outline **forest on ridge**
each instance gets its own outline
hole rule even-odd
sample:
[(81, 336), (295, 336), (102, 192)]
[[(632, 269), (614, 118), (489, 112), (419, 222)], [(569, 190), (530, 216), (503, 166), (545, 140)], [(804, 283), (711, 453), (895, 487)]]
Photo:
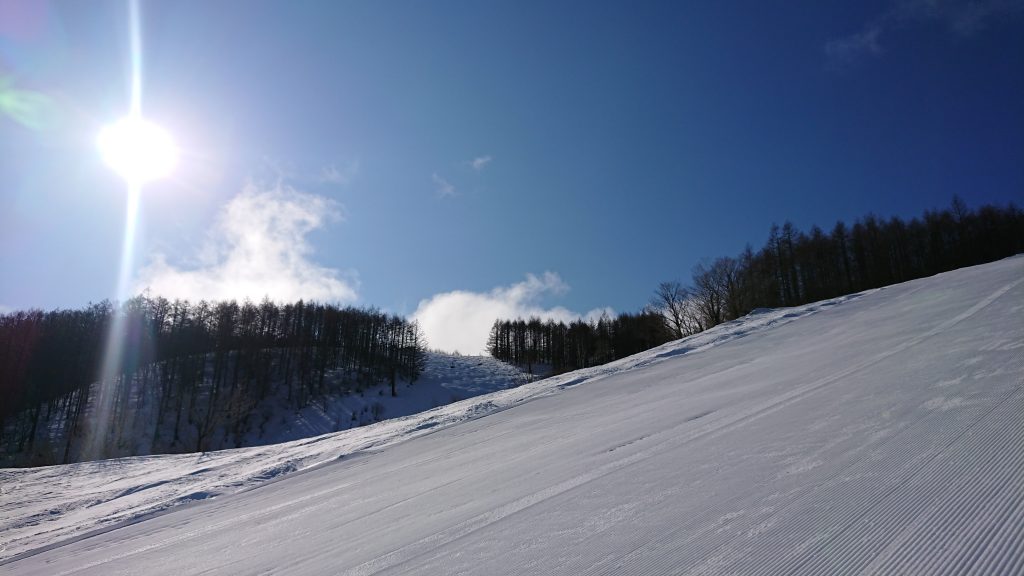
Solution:
[(557, 373), (602, 364), (677, 339), (695, 334), (758, 309), (795, 306), (997, 260), (1024, 252), (1024, 213), (1013, 204), (1003, 207), (986, 205), (972, 211), (961, 198), (955, 196), (949, 209), (927, 211), (907, 222), (897, 217), (884, 219), (868, 214), (849, 226), (838, 220), (828, 232), (815, 225), (805, 233), (789, 222), (771, 227), (766, 243), (756, 251), (749, 244), (741, 254), (700, 262), (693, 270), (689, 285), (673, 279), (659, 284), (649, 304), (636, 314), (628, 313), (587, 322), (581, 319), (568, 324), (536, 318), (500, 319), (493, 324), (487, 349), (495, 358), (532, 369), (538, 363)]
[[(415, 381), (423, 369), (427, 345), (416, 323), (380, 311), (307, 302), (189, 302), (142, 295), (117, 306), (106, 301), (77, 310), (21, 311), (0, 315), (0, 448), (7, 463), (49, 464), (157, 452), (205, 451), (216, 434), (222, 435), (216, 445), (240, 445), (248, 431), (265, 426), (270, 415), (256, 412), (261, 402), (276, 394), (295, 410), (312, 404), (327, 394), (361, 390), (370, 385), (389, 384), (394, 396), (398, 380)], [(104, 366), (108, 336), (123, 347), (116, 366)]]

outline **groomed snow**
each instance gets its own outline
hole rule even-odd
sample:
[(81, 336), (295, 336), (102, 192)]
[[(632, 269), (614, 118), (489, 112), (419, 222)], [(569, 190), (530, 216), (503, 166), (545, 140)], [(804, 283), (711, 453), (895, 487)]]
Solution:
[(386, 574), (863, 574), (1024, 573), (1024, 264), (1018, 257), (862, 294), (791, 309), (765, 311), (609, 365), (552, 378), (363, 428), (282, 444), (196, 455), (154, 456), (23, 470), (0, 470), (0, 540), (7, 574), (199, 573)]

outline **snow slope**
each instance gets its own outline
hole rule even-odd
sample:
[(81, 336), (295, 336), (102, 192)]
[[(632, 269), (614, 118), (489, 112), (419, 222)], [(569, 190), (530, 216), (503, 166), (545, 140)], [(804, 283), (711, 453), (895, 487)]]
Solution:
[(254, 446), (291, 441), (370, 424), (376, 421), (415, 414), (436, 407), (480, 395), (515, 387), (529, 381), (530, 377), (524, 371), (488, 356), (467, 356), (433, 352), (428, 352), (423, 372), (415, 383), (400, 382), (397, 389), (398, 395), (392, 398), (389, 384), (372, 386), (359, 393), (331, 394), (299, 410), (290, 409), (282, 391), (278, 396), (270, 399), (257, 409), (268, 412), (267, 425), (262, 427), (262, 432), (251, 430), (243, 446)]
[[(197, 455), (142, 457), (47, 468), (0, 471), (0, 544), (8, 561), (0, 569), (10, 574), (245, 573), (701, 574), (1024, 573), (1024, 266), (1024, 257), (1015, 258), (795, 309), (766, 311), (616, 363), (541, 381), (363, 428), (283, 444)], [(151, 512), (193, 500), (205, 500), (161, 514)]]

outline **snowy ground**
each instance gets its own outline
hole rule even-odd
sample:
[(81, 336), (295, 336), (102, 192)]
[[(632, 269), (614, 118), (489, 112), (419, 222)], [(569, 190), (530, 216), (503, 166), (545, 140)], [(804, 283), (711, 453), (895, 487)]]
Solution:
[(330, 394), (300, 410), (289, 410), (283, 395), (272, 399), (259, 408), (270, 414), (267, 425), (262, 427), (262, 431), (252, 430), (246, 439), (244, 446), (252, 446), (290, 441), (366, 425), (381, 420), (405, 416), (473, 397), (518, 386), (529, 381), (530, 377), (519, 369), (487, 356), (466, 356), (429, 352), (424, 370), (415, 383), (399, 382), (397, 389), (398, 396), (392, 398), (388, 384), (369, 387), (360, 393)]
[(766, 311), (616, 363), (536, 382), (379, 424), (290, 443), (196, 455), (156, 456), (23, 470), (0, 470), (0, 544), (8, 561), (1, 569), (10, 574), (249, 573), (705, 574), (1024, 573), (1024, 290), (1024, 258), (1019, 257), (855, 296), (787, 310)]

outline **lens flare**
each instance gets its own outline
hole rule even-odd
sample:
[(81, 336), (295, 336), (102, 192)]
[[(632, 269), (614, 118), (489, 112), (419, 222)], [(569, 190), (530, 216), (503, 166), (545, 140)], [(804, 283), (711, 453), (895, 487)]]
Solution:
[(91, 421), (86, 431), (81, 450), (83, 459), (102, 458), (118, 432), (109, 421), (117, 390), (117, 382), (124, 375), (125, 341), (128, 338), (125, 311), (118, 308), (129, 298), (134, 257), (135, 239), (141, 192), (143, 184), (169, 175), (177, 163), (178, 149), (168, 133), (157, 125), (142, 118), (142, 48), (141, 21), (138, 0), (128, 0), (130, 28), (131, 106), (128, 116), (102, 129), (96, 141), (105, 162), (125, 180), (127, 185), (127, 200), (120, 270), (117, 281), (116, 299), (111, 311), (111, 317)]
[(10, 87), (12, 81), (0, 76), (0, 113), (5, 114), (9, 117), (23, 126), (32, 130), (39, 131), (49, 130), (57, 124), (58, 108), (53, 99), (42, 93), (24, 90), (16, 90)]

